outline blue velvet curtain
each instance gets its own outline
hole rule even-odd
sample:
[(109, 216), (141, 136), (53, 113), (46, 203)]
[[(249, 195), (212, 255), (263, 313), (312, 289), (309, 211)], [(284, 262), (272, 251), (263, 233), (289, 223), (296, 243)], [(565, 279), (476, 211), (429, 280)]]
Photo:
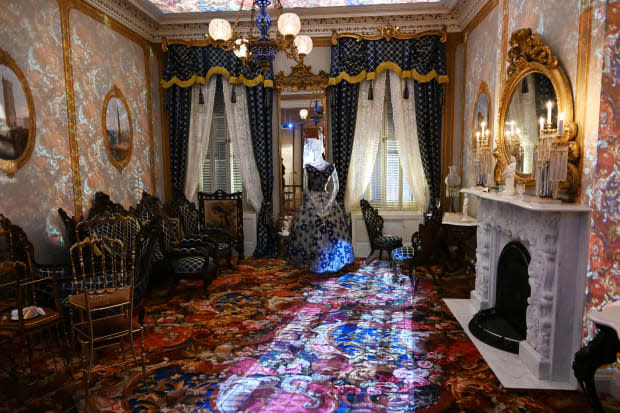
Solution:
[(247, 94), (251, 132), (255, 157), (260, 177), (263, 196), (263, 203), (257, 217), (257, 246), (253, 257), (276, 257), (278, 253), (273, 224), (273, 205), (272, 201), (273, 185), (272, 135), (272, 89), (259, 85), (254, 87), (247, 87)]
[[(445, 37), (438, 35), (426, 35), (417, 39), (363, 40), (347, 37), (338, 38), (338, 44), (332, 47), (331, 66), (329, 83), (331, 87), (332, 98), (332, 136), (334, 159), (339, 155), (339, 161), (347, 164), (346, 168), (336, 165), (346, 175), (351, 153), (356, 113), (350, 114), (351, 108), (355, 111), (357, 102), (352, 106), (348, 101), (351, 97), (345, 90), (349, 90), (363, 80), (374, 80), (378, 74), (386, 70), (393, 70), (403, 79), (414, 79), (419, 145), (426, 178), (429, 184), (432, 209), (440, 198), (441, 178), (441, 132), (443, 107), (444, 101), (442, 84), (448, 81), (445, 58)], [(338, 199), (343, 199), (346, 180), (341, 180), (341, 192)], [(352, 123), (349, 130), (348, 123), (352, 118)]]
[(441, 168), (441, 147), (442, 125), (443, 103), (443, 87), (434, 80), (424, 83), (419, 82), (414, 80), (416, 119), (418, 131), (418, 137), (421, 157), (426, 178), (429, 185), (430, 198), (429, 205), (429, 210), (434, 210), (441, 199), (441, 185), (442, 181)]
[(172, 185), (176, 189), (182, 191), (184, 187), (186, 158), (187, 158), (187, 148), (189, 129), (191, 102), (191, 88), (183, 88), (173, 84), (168, 90), (168, 97), (170, 121), (169, 128), (169, 146)]
[(330, 108), (331, 133), (333, 157), (333, 161), (337, 171), (340, 187), (336, 199), (344, 211), (344, 197), (349, 165), (351, 156), (354, 134), (356, 119), (359, 84), (351, 84), (345, 80), (329, 88)]
[(271, 70), (265, 75), (257, 61), (244, 66), (233, 52), (211, 47), (190, 47), (176, 44), (169, 45), (166, 53), (161, 85), (169, 89), (170, 135), (170, 148), (172, 183), (175, 188), (182, 190), (184, 185), (191, 102), (191, 86), (196, 83), (207, 84), (212, 76), (220, 74), (234, 84), (243, 84), (248, 86), (248, 105), (254, 152), (260, 176), (264, 201), (257, 218), (257, 247), (254, 253), (254, 257), (277, 256), (277, 248), (273, 226), (273, 210), (272, 199), (273, 185), (271, 128), (272, 112), (271, 104), (273, 81), (273, 74)]
[(162, 86), (166, 88), (175, 84), (182, 87), (190, 87), (196, 82), (207, 84), (213, 75), (220, 74), (227, 78), (231, 83), (252, 86), (262, 83), (269, 87), (273, 86), (271, 70), (264, 76), (260, 64), (255, 60), (244, 66), (240, 59), (236, 57), (232, 51), (225, 51), (219, 48), (209, 47), (189, 47), (178, 44), (169, 45), (165, 57), (164, 68), (162, 72)]

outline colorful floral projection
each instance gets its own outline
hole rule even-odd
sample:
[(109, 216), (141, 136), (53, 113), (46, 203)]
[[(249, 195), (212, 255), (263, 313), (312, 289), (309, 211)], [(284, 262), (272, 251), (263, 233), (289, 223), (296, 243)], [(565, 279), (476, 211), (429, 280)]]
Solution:
[[(164, 13), (208, 12), (217, 11), (234, 11), (238, 10), (241, 3), (241, 0), (147, 0)], [(282, 0), (283, 7), (288, 8), (327, 7), (340, 6), (379, 5), (392, 4), (432, 3), (440, 2), (438, 0)], [(243, 0), (244, 8), (250, 9), (253, 1), (247, 0)]]
[[(605, 304), (620, 299), (620, 86), (618, 82), (620, 73), (620, 3), (615, 2), (607, 7), (607, 28), (603, 53), (603, 64), (600, 112), (600, 125), (597, 149), (598, 157), (591, 190), (589, 193), (592, 210), (592, 225), (590, 239), (590, 259), (588, 273), (587, 305), (586, 312), (595, 309), (599, 309)], [(590, 339), (594, 333), (593, 326), (588, 322), (587, 335)]]

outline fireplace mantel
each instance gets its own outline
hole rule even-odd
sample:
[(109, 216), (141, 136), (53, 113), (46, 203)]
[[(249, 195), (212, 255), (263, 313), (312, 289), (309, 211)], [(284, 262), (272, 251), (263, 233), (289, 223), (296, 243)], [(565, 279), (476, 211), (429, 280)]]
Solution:
[(526, 339), (520, 343), (518, 358), (537, 379), (576, 386), (571, 367), (574, 354), (581, 346), (586, 278), (590, 209), (581, 205), (556, 202), (539, 201), (532, 197), (521, 198), (473, 189), (463, 189), (463, 193), (476, 196), (481, 199), (478, 211), (476, 279), (475, 290), (471, 292), (471, 303), (476, 311), (495, 306), (498, 258), (503, 248), (509, 241), (520, 241), (528, 250), (532, 258), (528, 270), (531, 291), (526, 314), (527, 332)]

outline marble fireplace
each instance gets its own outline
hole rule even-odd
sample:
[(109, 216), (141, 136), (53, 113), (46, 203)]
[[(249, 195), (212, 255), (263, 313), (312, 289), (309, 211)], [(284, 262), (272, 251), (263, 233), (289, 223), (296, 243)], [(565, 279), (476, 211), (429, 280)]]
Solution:
[[(578, 387), (572, 373), (572, 361), (575, 353), (581, 346), (586, 279), (588, 238), (590, 209), (581, 205), (541, 202), (533, 198), (520, 198), (466, 188), (463, 192), (480, 198), (478, 213), (476, 282), (468, 303), (448, 304), (459, 321), (468, 332), (467, 325), (475, 312), (495, 307), (498, 281), (497, 267), (500, 255), (505, 246), (512, 242), (520, 243), (527, 251), (531, 257), (527, 272), (531, 293), (527, 301), (526, 318), (526, 338), (518, 343), (518, 354), (505, 353), (480, 342), (473, 340), (504, 386), (528, 388), (526, 375), (531, 378), (531, 388), (542, 388), (572, 389)], [(514, 373), (521, 377), (508, 377)]]

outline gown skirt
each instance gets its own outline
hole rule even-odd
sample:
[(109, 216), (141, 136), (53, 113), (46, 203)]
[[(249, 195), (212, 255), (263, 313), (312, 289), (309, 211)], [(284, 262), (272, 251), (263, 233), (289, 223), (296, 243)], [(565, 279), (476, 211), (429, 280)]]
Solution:
[(317, 211), (317, 205), (322, 206), (328, 204), (329, 196), (328, 192), (316, 192), (312, 194), (313, 200), (305, 196), (293, 219), (285, 252), (285, 258), (294, 266), (300, 268), (306, 268), (315, 273), (336, 272), (345, 266), (354, 262), (354, 256), (352, 244), (344, 214), (337, 202), (332, 202), (322, 217)]

